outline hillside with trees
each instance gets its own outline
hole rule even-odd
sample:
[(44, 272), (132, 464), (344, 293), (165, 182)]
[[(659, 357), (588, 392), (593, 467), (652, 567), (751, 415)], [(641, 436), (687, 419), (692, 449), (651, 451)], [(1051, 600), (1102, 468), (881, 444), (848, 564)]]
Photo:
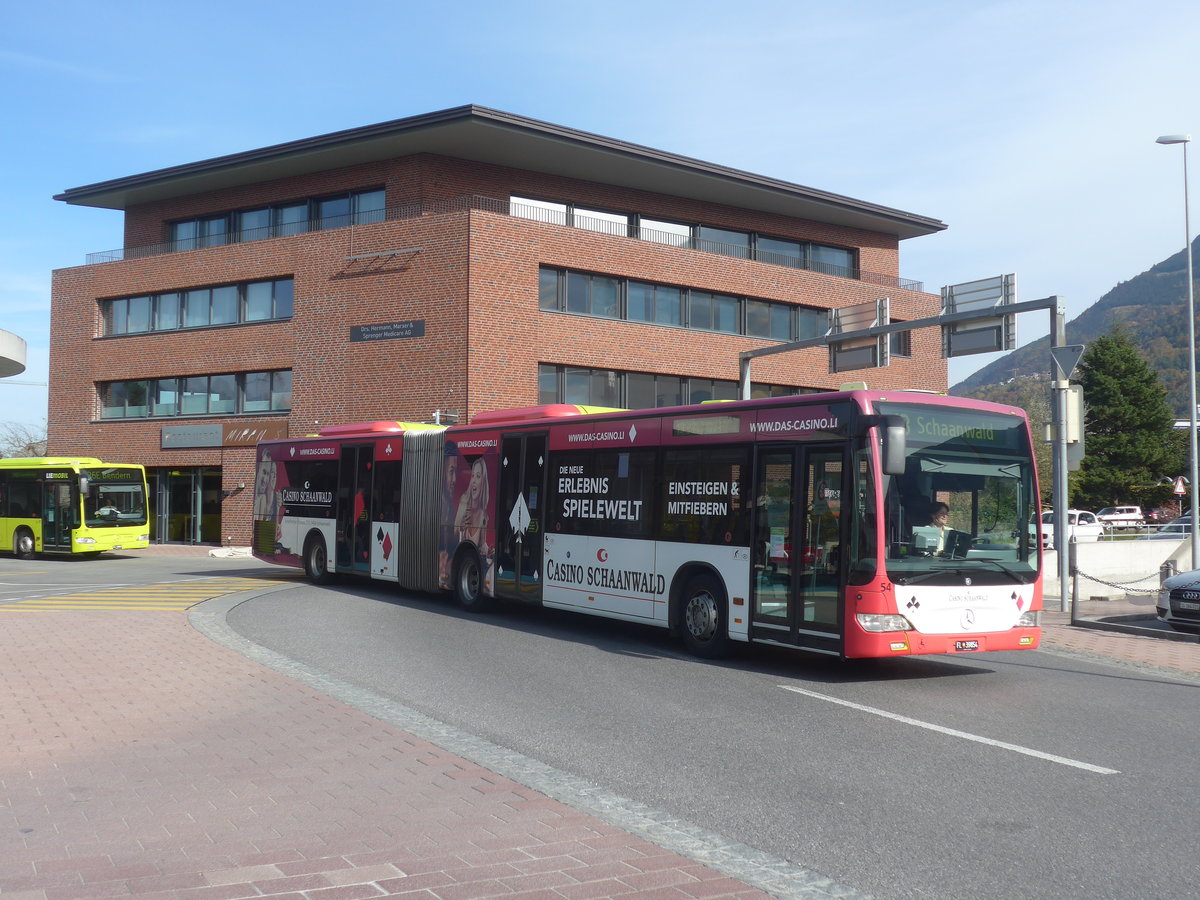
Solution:
[[(1179, 252), (1128, 281), (1120, 283), (1067, 325), (1068, 343), (1088, 345), (1120, 326), (1124, 329), (1144, 360), (1158, 375), (1165, 390), (1168, 406), (1178, 418), (1186, 418), (1188, 401), (1188, 378), (1186, 308), (1186, 257), (1183, 251)], [(1049, 376), (1049, 338), (1045, 337), (995, 360), (950, 389), (950, 393), (960, 396), (982, 396), (979, 389), (987, 387), (988, 392), (1015, 379), (1039, 378), (1046, 380)], [(1192, 247), (1194, 269), (1200, 270), (1196, 262), (1199, 237)]]

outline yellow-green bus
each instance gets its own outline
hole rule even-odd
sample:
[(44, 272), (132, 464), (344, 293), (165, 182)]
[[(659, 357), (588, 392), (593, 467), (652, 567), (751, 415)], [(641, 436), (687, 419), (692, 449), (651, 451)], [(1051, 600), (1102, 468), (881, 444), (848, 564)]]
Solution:
[(26, 560), (38, 554), (96, 554), (106, 551), (141, 549), (149, 546), (146, 479), (144, 466), (106, 463), (91, 457), (0, 458), (0, 548)]

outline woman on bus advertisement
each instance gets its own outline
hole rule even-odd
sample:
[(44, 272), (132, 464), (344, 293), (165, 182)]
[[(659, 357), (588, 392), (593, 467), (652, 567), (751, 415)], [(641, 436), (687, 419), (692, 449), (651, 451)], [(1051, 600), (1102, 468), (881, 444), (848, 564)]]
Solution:
[(485, 456), (448, 455), (445, 466), (444, 492), (448, 492), (452, 502), (443, 505), (443, 548), (439, 573), (444, 581), (449, 578), (451, 561), (459, 544), (465, 541), (473, 544), (479, 554), (484, 578), (484, 593), (491, 596), (494, 585), (494, 524), (491, 520), (490, 508), (491, 496), (491, 478)]
[(277, 483), (277, 467), (272, 458), (270, 447), (262, 447), (260, 452), (255, 481), (255, 492), (253, 514), (256, 524), (255, 540), (264, 542), (260, 549), (265, 553), (274, 553), (279, 542), (282, 511)]

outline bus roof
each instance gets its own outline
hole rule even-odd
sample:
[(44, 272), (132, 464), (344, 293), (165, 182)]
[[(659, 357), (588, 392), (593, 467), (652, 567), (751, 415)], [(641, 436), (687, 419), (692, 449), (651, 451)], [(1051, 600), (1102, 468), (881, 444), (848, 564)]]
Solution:
[(548, 404), (538, 406), (497, 410), (478, 413), (471, 421), (471, 425), (493, 425), (511, 422), (521, 422), (542, 419), (567, 417), (605, 413), (613, 413), (632, 412), (626, 409), (596, 406), (587, 406), (571, 404)]
[(23, 458), (6, 458), (0, 459), (0, 467), (9, 468), (33, 468), (51, 466), (88, 467), (107, 466), (136, 465), (132, 464), (105, 463), (96, 458), (90, 457), (27, 457)]

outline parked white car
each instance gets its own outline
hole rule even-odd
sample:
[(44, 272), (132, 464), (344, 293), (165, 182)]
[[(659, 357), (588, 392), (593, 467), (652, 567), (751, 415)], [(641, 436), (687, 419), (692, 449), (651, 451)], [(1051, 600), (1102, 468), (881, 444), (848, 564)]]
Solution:
[(1107, 527), (1114, 529), (1142, 527), (1145, 523), (1146, 519), (1140, 506), (1128, 505), (1102, 508), (1096, 515), (1098, 520)]
[[(1093, 512), (1081, 510), (1069, 509), (1067, 513), (1067, 538), (1080, 542), (1096, 542), (1104, 532), (1105, 527)], [(1042, 550), (1054, 550), (1054, 532), (1055, 512), (1051, 510), (1044, 510), (1041, 515), (1042, 541)], [(1037, 527), (1036, 519), (1029, 524), (1030, 541), (1036, 541)]]

